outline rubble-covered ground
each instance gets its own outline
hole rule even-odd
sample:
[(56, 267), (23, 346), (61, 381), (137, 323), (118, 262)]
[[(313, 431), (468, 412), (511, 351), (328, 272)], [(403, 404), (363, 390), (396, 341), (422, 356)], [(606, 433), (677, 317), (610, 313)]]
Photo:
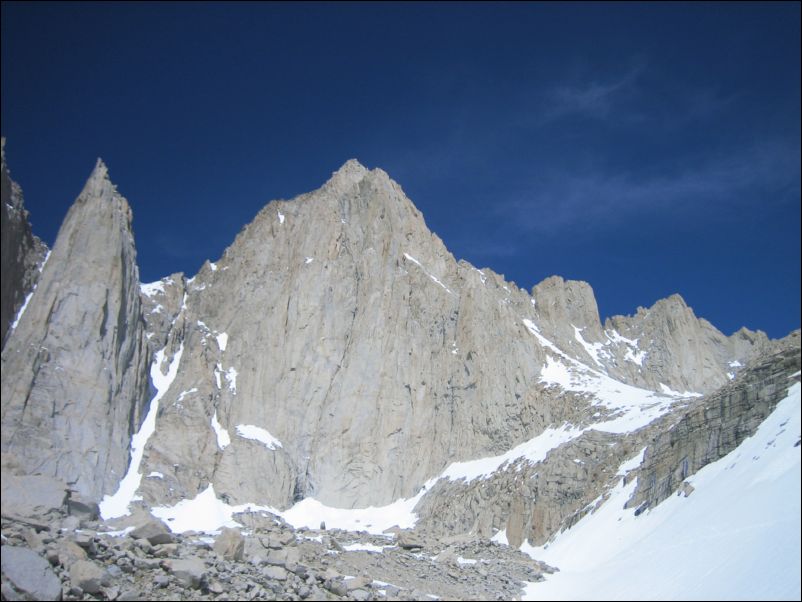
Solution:
[(278, 518), (252, 517), (253, 527), (241, 529), (223, 528), (217, 536), (195, 533), (173, 534), (160, 522), (141, 514), (128, 519), (141, 526), (111, 532), (90, 513), (70, 512), (66, 504), (36, 517), (24, 517), (5, 511), (2, 520), (2, 598), (8, 600), (32, 599), (95, 600), (162, 600), (173, 599), (206, 600), (338, 600), (513, 599), (521, 596), (525, 582), (539, 581), (552, 569), (505, 545), (461, 536), (434, 542), (403, 531), (381, 535), (333, 530), (295, 529)]

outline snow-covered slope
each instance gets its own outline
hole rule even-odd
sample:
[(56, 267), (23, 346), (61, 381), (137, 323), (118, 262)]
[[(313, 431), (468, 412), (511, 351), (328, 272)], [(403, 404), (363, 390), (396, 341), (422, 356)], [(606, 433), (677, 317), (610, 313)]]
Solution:
[(561, 569), (542, 583), (531, 584), (526, 590), (526, 600), (582, 599), (800, 599), (800, 466), (800, 383), (796, 383), (756, 433), (728, 455), (709, 465), (688, 479), (695, 489), (689, 497), (675, 495), (653, 509), (636, 517), (633, 509), (623, 509), (637, 482), (618, 485), (604, 505), (543, 547), (522, 546), (522, 551)]

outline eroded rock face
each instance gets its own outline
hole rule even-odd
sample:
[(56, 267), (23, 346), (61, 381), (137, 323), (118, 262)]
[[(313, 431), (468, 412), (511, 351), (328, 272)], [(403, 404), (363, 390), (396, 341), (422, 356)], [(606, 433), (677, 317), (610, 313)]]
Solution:
[[(396, 183), (380, 170), (369, 171), (352, 161), (319, 190), (289, 202), (272, 202), (244, 229), (219, 261), (206, 265), (187, 286), (186, 307), (176, 321), (176, 331), (182, 331), (184, 350), (178, 375), (168, 395), (146, 455), (147, 471), (160, 471), (166, 478), (145, 483), (147, 499), (171, 500), (194, 495), (210, 482), (233, 502), (255, 501), (283, 507), (310, 494), (330, 504), (344, 506), (380, 504), (414, 494), (420, 485), (456, 455), (502, 450), (553, 420), (554, 408), (542, 405), (535, 392), (542, 352), (520, 319), (532, 315), (529, 295), (506, 284), (500, 277), (455, 261)], [(283, 445), (273, 448), (238, 435), (238, 425), (253, 425), (266, 430)], [(232, 441), (222, 450), (211, 423), (215, 416)]]
[[(192, 280), (175, 274), (145, 291), (154, 350), (164, 343), (168, 360), (183, 345), (178, 375), (162, 401), (156, 432), (148, 443), (143, 473), (158, 472), (165, 478), (146, 480), (141, 489), (150, 503), (173, 503), (204, 490), (210, 484), (230, 503), (256, 502), (284, 508), (308, 495), (340, 507), (379, 505), (414, 495), (423, 483), (453, 461), (501, 453), (554, 425), (585, 420), (589, 401), (541, 386), (541, 370), (548, 359), (543, 342), (531, 332), (533, 327), (565, 353), (602, 374), (653, 390), (708, 391), (725, 381), (735, 345), (689, 309), (678, 296), (629, 318), (620, 317), (602, 326), (590, 285), (553, 277), (533, 288), (533, 297), (496, 274), (455, 260), (401, 189), (383, 170), (369, 170), (350, 160), (320, 189), (292, 200), (271, 202), (247, 225), (218, 261), (206, 264)], [(744, 361), (760, 352), (762, 339), (740, 337), (737, 349)], [(240, 434), (247, 424), (264, 430), (281, 445), (261, 442)]]
[(487, 540), (502, 530), (510, 546), (517, 548), (526, 541), (534, 545), (542, 545), (555, 533), (572, 525), (589, 510), (588, 505), (621, 479), (616, 470), (622, 463), (634, 455), (647, 439), (648, 431), (644, 430), (638, 434), (626, 436), (594, 431), (589, 431), (575, 439), (554, 449), (541, 462), (531, 463), (523, 459), (513, 462), (485, 478), (452, 481), (444, 479), (438, 482), (415, 508), (420, 517), (417, 529), (439, 538), (469, 533)]
[(660, 390), (662, 385), (679, 392), (689, 392), (709, 393), (726, 384), (751, 360), (769, 349), (770, 341), (763, 331), (753, 332), (743, 328), (729, 337), (725, 336), (706, 320), (698, 318), (680, 295), (676, 294), (657, 302), (649, 309), (639, 308), (634, 316), (614, 316), (606, 321), (605, 328), (613, 329), (626, 338), (638, 340), (640, 351), (645, 353), (642, 369), (635, 371), (631, 363), (624, 366), (630, 370), (619, 372), (621, 377), (654, 390)]
[[(554, 447), (541, 462), (531, 462), (520, 458), (483, 477), (457, 480), (442, 479), (424, 496), (415, 509), (420, 518), (416, 529), (439, 538), (467, 533), (487, 539), (502, 531), (511, 546), (518, 547), (525, 541), (540, 546), (558, 532), (569, 528), (605, 500), (608, 492), (625, 477), (625, 483), (637, 478), (637, 487), (627, 507), (641, 509), (652, 508), (679, 489), (689, 496), (693, 489), (683, 480), (730, 452), (752, 434), (787, 394), (789, 387), (799, 380), (800, 359), (799, 332), (795, 332), (772, 345), (773, 349), (749, 363), (733, 382), (705, 397), (677, 402), (672, 410), (642, 428), (626, 433), (607, 433), (589, 430), (569, 442)], [(624, 463), (631, 466), (622, 471)]]
[[(130, 439), (153, 392), (147, 373), (152, 354), (162, 351), (161, 375), (175, 359), (175, 379), (164, 385), (154, 431), (145, 448), (139, 491), (147, 505), (173, 504), (214, 486), (215, 495), (232, 504), (251, 502), (284, 508), (307, 496), (340, 508), (379, 505), (416, 494), (423, 484), (453, 462), (502, 453), (556, 425), (586, 425), (603, 419), (616, 408), (600, 408), (586, 391), (568, 391), (544, 380), (544, 368), (557, 366), (658, 391), (710, 391), (734, 378), (739, 368), (772, 346), (764, 334), (743, 330), (728, 338), (697, 316), (677, 295), (633, 316), (612, 318), (602, 325), (590, 285), (553, 276), (533, 288), (532, 296), (497, 274), (454, 259), (398, 185), (384, 172), (349, 161), (315, 192), (268, 204), (215, 263), (207, 262), (192, 279), (176, 273), (156, 283), (139, 286), (129, 209), (100, 162), (66, 219), (29, 306), (3, 353), (3, 452), (23, 474), (38, 471), (67, 481), (91, 500), (114, 491), (126, 469)], [(540, 469), (541, 484), (520, 486), (512, 473), (498, 482), (497, 494), (439, 483), (438, 488), (466, 505), (429, 502), (429, 510), (456, 532), (464, 528), (488, 536), (505, 525), (513, 539), (541, 541), (599, 494), (613, 476), (603, 472), (632, 452), (636, 439), (587, 434), (565, 449), (588, 460), (582, 464), (558, 454)]]
[(2, 165), (0, 169), (0, 194), (2, 205), (0, 209), (0, 242), (2, 273), (2, 283), (0, 287), (0, 340), (4, 346), (8, 332), (22, 306), (38, 280), (40, 267), (47, 253), (47, 246), (33, 234), (28, 218), (28, 212), (24, 207), (22, 191), (18, 184), (11, 179), (5, 156), (5, 138), (2, 138)]
[(674, 425), (657, 433), (647, 449), (639, 471), (637, 488), (627, 505), (636, 508), (652, 508), (672, 494), (683, 484), (684, 479), (729, 453), (755, 432), (757, 428), (787, 394), (789, 386), (799, 381), (800, 359), (799, 330), (786, 338), (776, 351), (754, 362), (738, 379), (690, 407)]
[(21, 473), (39, 473), (64, 480), (77, 491), (94, 501), (115, 489), (127, 466), (131, 434), (139, 425), (142, 407), (150, 397), (149, 358), (140, 306), (139, 282), (129, 206), (108, 178), (106, 167), (100, 160), (66, 218), (26, 310), (2, 352), (2, 452), (13, 459)]
[(658, 301), (649, 309), (639, 308), (633, 316), (614, 316), (601, 323), (593, 291), (587, 282), (567, 281), (558, 276), (553, 276), (536, 285), (532, 291), (539, 327), (545, 336), (589, 366), (623, 382), (655, 391), (671, 390), (681, 393), (709, 393), (729, 382), (745, 364), (768, 349), (771, 343), (765, 333), (743, 328), (729, 337), (725, 336), (706, 320), (698, 318), (678, 293)]

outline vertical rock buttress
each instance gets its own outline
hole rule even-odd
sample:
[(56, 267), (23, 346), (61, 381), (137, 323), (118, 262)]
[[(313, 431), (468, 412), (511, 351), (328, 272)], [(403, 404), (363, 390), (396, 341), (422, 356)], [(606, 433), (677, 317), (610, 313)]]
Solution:
[(39, 473), (62, 479), (82, 494), (97, 499), (114, 490), (127, 467), (130, 437), (141, 421), (141, 412), (150, 395), (149, 358), (140, 306), (138, 273), (130, 207), (111, 182), (105, 165), (100, 160), (66, 217), (27, 308), (2, 352), (2, 447), (4, 468), (9, 464), (22, 473)]

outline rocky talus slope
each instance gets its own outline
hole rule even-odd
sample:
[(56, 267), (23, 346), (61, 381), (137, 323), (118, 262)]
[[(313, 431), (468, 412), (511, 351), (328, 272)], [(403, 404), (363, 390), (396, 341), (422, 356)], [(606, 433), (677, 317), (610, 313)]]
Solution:
[[(139, 516), (137, 529), (122, 533), (97, 523), (97, 506), (69, 504), (68, 491), (51, 478), (21, 504), (17, 503), (13, 517), (4, 511), (2, 522), (2, 596), (4, 600), (364, 600), (505, 599), (520, 597), (523, 582), (537, 582), (554, 569), (506, 546), (475, 538), (432, 539), (408, 536), (380, 536), (332, 530), (295, 529), (280, 519), (251, 515), (240, 516), (249, 529), (224, 529), (215, 538), (192, 533), (173, 535), (161, 522)], [(15, 486), (7, 486), (3, 494), (16, 495)]]

